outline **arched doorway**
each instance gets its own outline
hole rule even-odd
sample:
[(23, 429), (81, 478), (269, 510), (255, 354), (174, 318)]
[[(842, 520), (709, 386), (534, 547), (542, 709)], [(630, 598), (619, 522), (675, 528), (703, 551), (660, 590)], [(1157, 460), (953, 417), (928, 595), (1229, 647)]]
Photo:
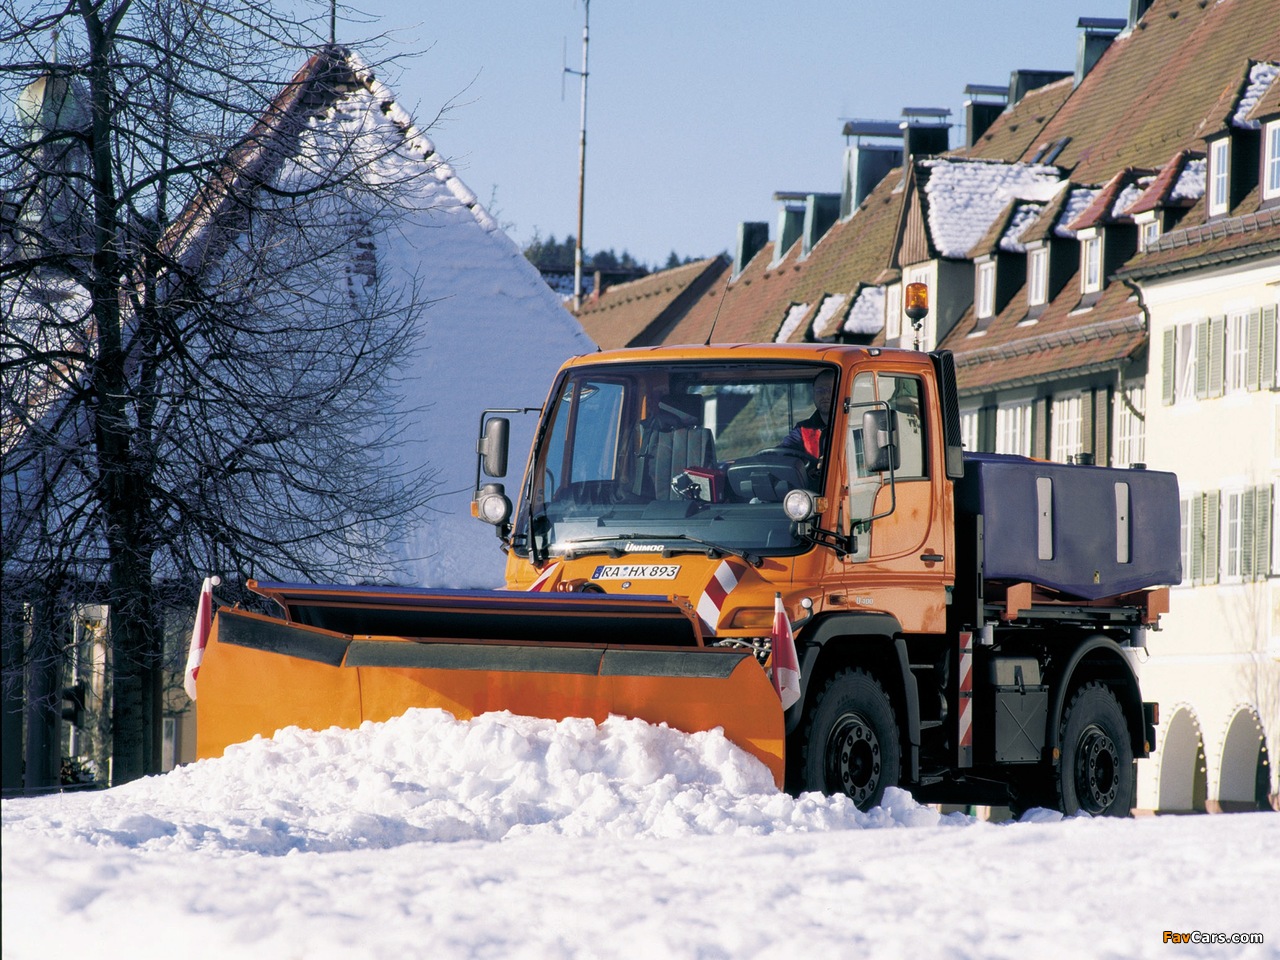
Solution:
[(1205, 812), (1207, 796), (1207, 776), (1204, 743), (1199, 723), (1191, 709), (1187, 707), (1180, 707), (1175, 712), (1169, 724), (1160, 753), (1161, 759), (1157, 813), (1176, 813)]
[(1233, 718), (1224, 741), (1218, 793), (1218, 807), (1224, 812), (1232, 812), (1270, 809), (1271, 764), (1263, 728), (1257, 712), (1250, 706), (1242, 706)]

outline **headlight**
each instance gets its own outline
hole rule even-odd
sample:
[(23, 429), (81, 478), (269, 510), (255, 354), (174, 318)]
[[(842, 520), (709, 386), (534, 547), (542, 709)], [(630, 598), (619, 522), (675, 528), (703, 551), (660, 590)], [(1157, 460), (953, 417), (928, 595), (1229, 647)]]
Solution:
[(473, 511), (475, 516), (485, 522), (494, 525), (504, 524), (512, 514), (512, 504), (505, 494), (501, 484), (487, 484), (479, 492), (473, 503)]
[(788, 518), (793, 521), (800, 522), (808, 519), (813, 516), (816, 511), (816, 503), (814, 497), (809, 491), (802, 489), (793, 489), (785, 495), (783, 502), (783, 509)]

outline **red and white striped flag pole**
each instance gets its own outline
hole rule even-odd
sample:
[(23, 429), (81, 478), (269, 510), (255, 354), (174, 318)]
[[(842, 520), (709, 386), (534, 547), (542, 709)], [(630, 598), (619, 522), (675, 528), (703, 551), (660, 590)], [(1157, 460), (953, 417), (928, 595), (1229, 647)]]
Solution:
[(786, 710), (800, 699), (800, 674), (797, 655), (790, 621), (784, 607), (780, 593), (775, 593), (775, 613), (771, 639), (773, 671), (773, 684), (779, 696), (782, 708)]
[(204, 651), (211, 631), (212, 617), (212, 587), (220, 585), (221, 579), (216, 575), (204, 579), (199, 597), (195, 621), (191, 637), (187, 662), (184, 677), (184, 689), (192, 700), (196, 700), (197, 687), (196, 682)]

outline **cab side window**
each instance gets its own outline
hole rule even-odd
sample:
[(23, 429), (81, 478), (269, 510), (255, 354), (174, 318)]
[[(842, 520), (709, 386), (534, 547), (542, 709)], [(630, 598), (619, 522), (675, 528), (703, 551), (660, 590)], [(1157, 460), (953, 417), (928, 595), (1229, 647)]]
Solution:
[(878, 383), (880, 399), (887, 402), (890, 408), (896, 415), (896, 440), (900, 457), (899, 466), (895, 473), (895, 480), (926, 479), (928, 474), (923, 404), (924, 397), (921, 380), (914, 377), (880, 374)]

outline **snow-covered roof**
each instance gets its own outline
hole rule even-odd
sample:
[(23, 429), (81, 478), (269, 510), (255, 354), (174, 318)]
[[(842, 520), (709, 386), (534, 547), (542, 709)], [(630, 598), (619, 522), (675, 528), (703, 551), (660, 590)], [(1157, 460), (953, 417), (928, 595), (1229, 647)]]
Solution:
[(1026, 253), (1026, 247), (1020, 240), (1022, 233), (1030, 226), (1037, 221), (1044, 208), (1044, 203), (1036, 201), (1015, 203), (1006, 227), (999, 240), (999, 249), (1006, 252), (1015, 253)]
[(1071, 187), (1061, 214), (1054, 227), (1055, 236), (1073, 239), (1076, 235), (1074, 230), (1069, 229), (1067, 225), (1079, 217), (1092, 203), (1099, 191), (1095, 188), (1085, 187)]
[(775, 342), (782, 343), (790, 342), (793, 335), (798, 331), (810, 308), (810, 303), (792, 303), (788, 308), (782, 323), (775, 338)]
[(963, 258), (987, 232), (1011, 200), (1022, 198), (1026, 192), (1058, 183), (1063, 176), (1058, 168), (1048, 165), (951, 158), (930, 158), (919, 162), (928, 173), (924, 188), (927, 198), (927, 222), (933, 244), (942, 257)]
[(842, 329), (845, 333), (862, 334), (876, 334), (884, 327), (885, 293), (885, 286), (863, 286), (852, 305)]
[(1230, 119), (1232, 125), (1238, 128), (1260, 130), (1260, 122), (1249, 115), (1254, 107), (1266, 94), (1280, 72), (1280, 65), (1266, 61), (1253, 64), (1250, 70), (1247, 84)]
[(1185, 165), (1169, 195), (1171, 200), (1182, 200), (1197, 201), (1204, 196), (1206, 183), (1207, 167), (1207, 158), (1192, 158)]
[(826, 295), (820, 303), (812, 324), (812, 330), (815, 340), (831, 336), (840, 328), (841, 322), (850, 296), (844, 293)]

